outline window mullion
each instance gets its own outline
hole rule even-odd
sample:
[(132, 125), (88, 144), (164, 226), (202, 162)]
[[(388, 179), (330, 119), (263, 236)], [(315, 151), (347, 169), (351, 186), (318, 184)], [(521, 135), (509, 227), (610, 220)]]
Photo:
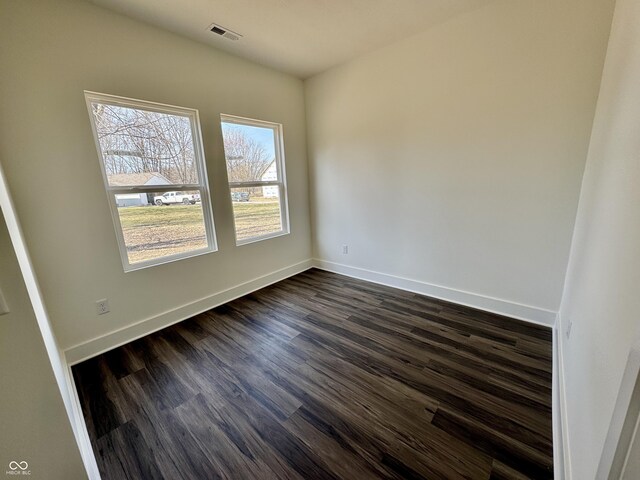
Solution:
[(283, 182), (276, 180), (272, 181), (259, 181), (237, 182), (229, 182), (229, 188), (249, 188), (267, 186), (277, 186), (282, 184)]
[(192, 191), (200, 189), (202, 185), (157, 185), (124, 187), (118, 186), (108, 186), (107, 189), (108, 192), (117, 194), (138, 193), (168, 192), (171, 191)]

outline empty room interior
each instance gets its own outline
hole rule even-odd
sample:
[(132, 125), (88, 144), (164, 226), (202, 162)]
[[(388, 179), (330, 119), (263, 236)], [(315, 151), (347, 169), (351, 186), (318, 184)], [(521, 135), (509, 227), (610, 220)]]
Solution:
[(640, 480), (640, 1), (629, 0), (0, 0), (0, 473), (39, 479), (474, 479)]

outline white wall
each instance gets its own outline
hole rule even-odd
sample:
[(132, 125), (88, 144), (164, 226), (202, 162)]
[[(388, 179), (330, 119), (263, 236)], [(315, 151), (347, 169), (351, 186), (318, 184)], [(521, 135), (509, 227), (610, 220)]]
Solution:
[(635, 435), (631, 444), (627, 461), (624, 471), (623, 476), (621, 480), (637, 480), (640, 476), (640, 416), (636, 426)]
[(639, 184), (640, 174), (640, 3), (635, 0), (618, 0), (614, 19), (583, 184), (567, 276), (560, 313), (560, 328), (565, 331), (572, 321), (571, 338), (563, 337), (562, 351), (566, 398), (569, 452), (573, 480), (594, 479), (631, 344), (640, 333), (640, 192)]
[[(253, 64), (167, 32), (115, 14), (82, 0), (0, 0), (0, 154), (54, 328), (62, 348), (67, 348), (200, 299), (311, 257), (303, 84), (299, 79)], [(123, 272), (83, 95), (83, 89), (199, 109), (219, 246), (219, 252), (130, 273)], [(236, 248), (233, 235), (232, 208), (228, 191), (219, 121), (220, 112), (283, 123), (291, 226), (290, 235)], [(108, 297), (112, 313), (97, 317), (94, 301)], [(194, 313), (189, 307), (164, 316), (164, 322)], [(197, 304), (198, 308), (207, 308), (207, 300)], [(135, 331), (145, 333), (144, 326)]]
[(60, 480), (87, 478), (80, 455), (46, 351), (44, 342), (35, 317), (2, 214), (0, 214), (0, 288), (10, 309), (10, 313), (0, 316), (0, 384), (2, 393), (0, 397), (0, 471), (8, 471), (10, 461), (27, 462), (32, 479)]
[[(428, 31), (369, 54), (308, 80), (305, 84), (312, 197), (312, 225), (316, 258), (500, 299), (504, 308), (516, 303), (540, 308), (540, 317), (555, 319), (561, 293), (613, 6), (613, 0), (516, 1), (498, 0), (480, 9), (459, 16)], [(349, 254), (341, 255), (342, 244), (349, 244)]]

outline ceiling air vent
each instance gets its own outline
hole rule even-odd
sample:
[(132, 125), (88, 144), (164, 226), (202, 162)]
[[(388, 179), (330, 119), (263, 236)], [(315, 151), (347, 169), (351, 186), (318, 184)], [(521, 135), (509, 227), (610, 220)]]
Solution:
[(226, 28), (216, 24), (211, 24), (208, 28), (208, 30), (220, 36), (229, 40), (236, 41), (243, 37), (241, 35), (236, 33)]

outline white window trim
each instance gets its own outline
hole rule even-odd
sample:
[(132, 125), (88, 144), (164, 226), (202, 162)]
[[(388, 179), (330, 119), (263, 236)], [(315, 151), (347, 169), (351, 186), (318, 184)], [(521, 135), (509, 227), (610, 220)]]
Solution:
[[(99, 159), (100, 168), (113, 222), (124, 271), (129, 272), (214, 252), (218, 250), (210, 192), (209, 186), (198, 110), (194, 109), (134, 99), (89, 91), (84, 91), (90, 122)], [(179, 184), (125, 187), (109, 185), (107, 173), (105, 167), (106, 162), (100, 145), (91, 104), (94, 102), (180, 116), (189, 118), (191, 127), (198, 177), (201, 183), (183, 185)], [(115, 199), (115, 194), (178, 191), (195, 190), (199, 191), (207, 242), (207, 247), (182, 253), (175, 254), (135, 263), (129, 263), (128, 255), (117, 205)]]
[[(222, 131), (222, 122), (227, 123), (264, 128), (269, 128), (274, 131), (275, 145), (275, 158), (278, 180), (272, 181), (234, 182), (228, 182), (229, 190), (233, 188), (275, 186), (279, 188), (279, 198), (281, 217), (281, 230), (263, 235), (248, 238), (242, 240), (238, 240), (235, 222), (235, 214), (233, 220), (234, 236), (236, 243), (236, 247), (290, 234), (289, 212), (288, 208), (287, 187), (285, 168), (284, 141), (283, 128), (282, 124), (226, 114), (220, 114)], [(226, 157), (225, 159), (225, 170), (226, 168)]]

